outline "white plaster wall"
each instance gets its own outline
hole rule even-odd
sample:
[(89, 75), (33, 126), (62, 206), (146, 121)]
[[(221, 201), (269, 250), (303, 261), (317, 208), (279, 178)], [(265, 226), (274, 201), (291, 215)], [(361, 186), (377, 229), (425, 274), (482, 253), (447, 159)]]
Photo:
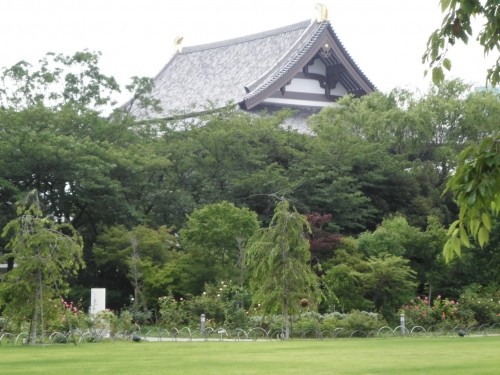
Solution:
[(263, 101), (263, 103), (270, 103), (288, 105), (306, 106), (317, 107), (335, 106), (337, 104), (333, 102), (312, 101), (306, 100), (278, 98), (268, 98)]
[(319, 81), (311, 79), (294, 78), (289, 85), (285, 86), (285, 90), (289, 92), (311, 93), (318, 94), (324, 94), (324, 89), (320, 87)]
[(347, 94), (348, 93), (344, 86), (339, 82), (338, 82), (335, 88), (330, 90), (330, 95), (343, 96)]
[(326, 66), (319, 58), (315, 60), (314, 64), (308, 67), (308, 71), (311, 73), (315, 73), (323, 75), (323, 76), (326, 75)]

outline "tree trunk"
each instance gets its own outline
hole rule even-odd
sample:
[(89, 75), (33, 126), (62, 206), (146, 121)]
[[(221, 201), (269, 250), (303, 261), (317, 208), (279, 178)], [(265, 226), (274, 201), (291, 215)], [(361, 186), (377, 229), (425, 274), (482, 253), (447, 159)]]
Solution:
[(288, 280), (286, 277), (284, 280), (284, 290), (283, 307), (282, 314), (283, 316), (285, 332), (284, 337), (285, 340), (288, 340), (290, 335), (290, 319), (289, 312), (290, 308), (289, 293), (289, 285)]
[(132, 280), (132, 285), (134, 289), (134, 295), (133, 308), (137, 309), (142, 306), (141, 279), (142, 275), (141, 274), (139, 262), (140, 262), (140, 255), (138, 247), (138, 241), (136, 237), (132, 237), (130, 241), (131, 242), (132, 250), (131, 256), (129, 264), (130, 269), (130, 273)]
[[(37, 329), (38, 312), (37, 303), (37, 297), (36, 299), (35, 297), (33, 314), (31, 324), (29, 335), (29, 342), (34, 345), (36, 343)], [(35, 294), (38, 295), (38, 292)]]
[(38, 325), (38, 312), (39, 310), (38, 303), (43, 304), (42, 298), (42, 294), (41, 270), (37, 270), (37, 280), (35, 296), (34, 301), (34, 306), (33, 313), (30, 330), (29, 335), (29, 342), (32, 344), (36, 344), (37, 331)]
[(283, 317), (285, 328), (284, 339), (287, 340), (289, 339), (290, 333), (290, 321), (288, 307), (288, 303), (285, 303), (284, 308)]
[(243, 244), (243, 239), (239, 237), (236, 238), (239, 252), (238, 262), (240, 269), (240, 287), (244, 287), (245, 275), (245, 267), (246, 259), (245, 254), (246, 256), (245, 248)]

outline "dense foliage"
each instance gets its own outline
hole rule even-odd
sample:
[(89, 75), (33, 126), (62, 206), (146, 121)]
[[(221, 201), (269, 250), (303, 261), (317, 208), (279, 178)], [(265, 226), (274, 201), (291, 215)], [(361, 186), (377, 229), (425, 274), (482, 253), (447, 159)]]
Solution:
[[(489, 240), (481, 249), (472, 242), (459, 259), (445, 264), (442, 253), (447, 227), (456, 219), (459, 211), (449, 192), (443, 194), (449, 173), (455, 170), (462, 150), (496, 130), (500, 116), (500, 99), (491, 92), (473, 92), (460, 81), (445, 82), (420, 96), (404, 90), (373, 94), (361, 98), (343, 97), (336, 107), (326, 108), (308, 120), (314, 135), (294, 132), (281, 126), (292, 110), (252, 117), (240, 111), (227, 110), (199, 118), (137, 123), (123, 107), (106, 117), (98, 109), (107, 100), (106, 91), (115, 89), (112, 80), (96, 71), (96, 56), (89, 52), (55, 60), (64, 67), (50, 71), (50, 61), (45, 61), (37, 73), (23, 63), (4, 72), (4, 81), (10, 79), (14, 92), (0, 91), (0, 227), (17, 218), (14, 203), (36, 188), (45, 214), (55, 223), (70, 224), (83, 238), (85, 269), (68, 279), (70, 288), (65, 297), (87, 310), (90, 287), (106, 287), (109, 307), (115, 310), (130, 308), (135, 319), (160, 321), (163, 314), (176, 314), (172, 301), (191, 301), (189, 316), (197, 316), (203, 309), (221, 321), (238, 322), (254, 307), (266, 279), (255, 279), (255, 266), (261, 261), (263, 276), (277, 270), (266, 266), (279, 261), (265, 255), (289, 240), (289, 253), (298, 252), (296, 267), (304, 277), (293, 281), (303, 289), (290, 294), (293, 315), (306, 308), (325, 314), (363, 310), (381, 313), (388, 321), (396, 318), (399, 308), (417, 295), (426, 295), (432, 305), (435, 296), (457, 300), (471, 284), (480, 299), (484, 290), (499, 290), (500, 226), (493, 217), (483, 224), (489, 228)], [(300, 226), (276, 233), (281, 219), (276, 214), (277, 200), (285, 197)], [(223, 281), (232, 288), (224, 306), (209, 298)], [(4, 237), (0, 243), (1, 252), (15, 255), (7, 264), (12, 275), (17, 250)], [(134, 99), (140, 100), (149, 83), (136, 79)], [(270, 301), (261, 311), (276, 312), (280, 305)], [(75, 64), (88, 64), (82, 76), (74, 74)], [(5, 305), (14, 301), (10, 295), (2, 294)], [(60, 95), (49, 95), (54, 87), (62, 88)], [(245, 259), (249, 250), (257, 264)], [(13, 276), (2, 276), (2, 286)], [(74, 72), (63, 75), (67, 67)]]

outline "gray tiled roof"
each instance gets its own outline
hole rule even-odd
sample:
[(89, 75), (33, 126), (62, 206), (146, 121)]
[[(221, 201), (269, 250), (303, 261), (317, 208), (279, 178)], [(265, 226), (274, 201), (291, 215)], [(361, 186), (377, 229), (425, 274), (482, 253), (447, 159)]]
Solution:
[(318, 38), (328, 30), (341, 50), (349, 64), (369, 87), (373, 86), (355, 64), (345, 50), (336, 36), (328, 21), (318, 23), (314, 19), (261, 33), (215, 43), (183, 48), (182, 52), (176, 53), (155, 78), (154, 83), (153, 97), (160, 100), (161, 113), (148, 112), (132, 104), (132, 114), (143, 119), (165, 118), (202, 112), (223, 107), (232, 104), (253, 101), (251, 106), (259, 103), (259, 95), (271, 90), (275, 90), (277, 84), (282, 84), (283, 79), (289, 79), (290, 70), (298, 68), (297, 62), (310, 54)]
[(160, 99), (163, 112), (158, 114), (145, 113), (137, 107), (133, 109), (133, 113), (139, 117), (168, 117), (187, 112), (201, 112), (208, 109), (212, 106), (217, 108), (232, 103), (239, 103), (247, 93), (245, 87), (257, 81), (274, 68), (284, 55), (290, 52), (306, 30), (312, 25), (311, 21), (305, 21), (297, 24), (253, 35), (221, 42), (183, 48), (182, 52), (175, 54), (158, 75), (155, 79), (154, 97)]
[(313, 24), (303, 33), (302, 38), (295, 43), (294, 47), (287, 51), (286, 55), (281, 58), (278, 64), (274, 67), (273, 71), (268, 73), (261, 81), (259, 85), (253, 88), (251, 92), (246, 95), (244, 99), (247, 99), (257, 95), (278, 79), (286, 74), (291, 67), (306, 53), (308, 49), (316, 40), (321, 33), (329, 24), (328, 22), (323, 22), (315, 25)]

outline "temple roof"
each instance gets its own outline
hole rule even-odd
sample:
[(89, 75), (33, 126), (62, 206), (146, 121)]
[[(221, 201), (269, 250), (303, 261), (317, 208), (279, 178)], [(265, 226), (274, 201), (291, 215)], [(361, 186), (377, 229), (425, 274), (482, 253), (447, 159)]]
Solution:
[(344, 48), (328, 21), (319, 22), (307, 20), (303, 22), (260, 33), (229, 40), (184, 48), (175, 54), (155, 78), (152, 96), (160, 101), (162, 112), (158, 113), (148, 112), (132, 103), (132, 113), (140, 118), (169, 118), (181, 115), (200, 113), (238, 103), (242, 109), (251, 109), (257, 106), (267, 97), (285, 87), (298, 74), (307, 74), (306, 66), (321, 54), (321, 58), (325, 66), (342, 66), (340, 70), (336, 68), (336, 82), (340, 82), (347, 92), (359, 96), (374, 91), (375, 87), (362, 72)]

